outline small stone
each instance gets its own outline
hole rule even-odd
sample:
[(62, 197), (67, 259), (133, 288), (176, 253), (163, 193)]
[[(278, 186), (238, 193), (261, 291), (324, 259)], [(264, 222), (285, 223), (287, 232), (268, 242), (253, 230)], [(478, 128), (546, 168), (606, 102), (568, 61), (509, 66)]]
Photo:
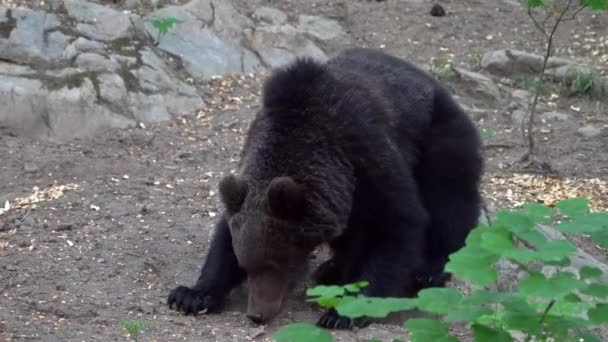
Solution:
[(438, 17), (442, 17), (446, 15), (446, 12), (444, 8), (439, 4), (434, 4), (431, 9), (430, 14), (431, 16)]
[(522, 109), (517, 109), (512, 112), (511, 117), (513, 124), (520, 125), (522, 121), (527, 115), (527, 111)]
[(583, 139), (586, 140), (594, 138), (598, 136), (602, 133), (602, 130), (594, 126), (590, 125), (586, 125), (578, 129), (576, 134)]
[(24, 165), (24, 171), (27, 173), (35, 173), (39, 171), (40, 171), (40, 169), (37, 164), (30, 162), (25, 162)]
[(565, 113), (554, 111), (550, 112), (547, 112), (540, 115), (541, 120), (552, 121), (566, 121), (570, 119), (569, 115)]

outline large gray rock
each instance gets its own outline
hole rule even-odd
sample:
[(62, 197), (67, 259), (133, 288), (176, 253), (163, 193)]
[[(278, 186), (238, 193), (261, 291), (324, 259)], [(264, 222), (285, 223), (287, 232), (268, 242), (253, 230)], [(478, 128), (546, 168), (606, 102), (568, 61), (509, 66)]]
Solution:
[(60, 22), (55, 15), (36, 11), (17, 9), (8, 9), (0, 7), (0, 22), (3, 27), (0, 33), (0, 59), (6, 60), (22, 64), (31, 64), (52, 63), (57, 62), (62, 59), (63, 53), (68, 43), (68, 37), (59, 30)]
[[(182, 80), (190, 75), (197, 83), (218, 75), (252, 72), (288, 63), (298, 56), (309, 56), (323, 61), (328, 57), (313, 41), (333, 39), (345, 33), (336, 21), (316, 16), (302, 16), (290, 25), (288, 15), (276, 9), (264, 8), (256, 10), (252, 20), (237, 11), (230, 0), (192, 0), (183, 5), (165, 7), (144, 18), (126, 13), (86, 0), (60, 0), (64, 4), (56, 15), (24, 9), (14, 10), (0, 9), (0, 125), (8, 127), (17, 133), (37, 137), (50, 137), (63, 140), (91, 135), (104, 129), (133, 126), (139, 122), (160, 121), (194, 112), (205, 104), (193, 85)], [(159, 34), (150, 19), (177, 18), (179, 22), (161, 37), (156, 48), (149, 47)]]
[[(213, 12), (210, 1), (200, 0), (194, 0), (185, 6), (173, 6), (165, 8), (151, 14), (149, 18), (173, 17), (181, 22), (175, 25), (167, 34), (161, 36), (158, 47), (163, 50), (181, 59), (183, 65), (187, 72), (197, 81), (206, 80), (213, 76), (254, 71), (260, 65), (249, 58), (248, 63), (243, 63), (248, 51), (240, 45), (239, 37), (242, 30), (239, 23), (247, 21), (238, 16), (236, 12), (232, 13), (226, 4), (216, 7)], [(150, 36), (156, 37), (158, 30), (147, 21), (145, 28)], [(230, 14), (235, 16), (232, 22), (226, 17)], [(210, 17), (215, 12), (216, 18)]]
[(127, 118), (126, 116), (113, 112), (108, 108), (97, 103), (97, 94), (92, 80), (85, 76), (78, 87), (67, 85), (59, 89), (49, 91), (46, 101), (46, 105), (49, 131), (56, 137), (67, 139), (90, 136), (109, 128), (123, 128), (132, 127), (136, 124), (135, 120)]
[(311, 57), (320, 61), (324, 61), (328, 58), (326, 54), (303, 34), (290, 25), (287, 24), (283, 25), (263, 25), (253, 30), (245, 31), (251, 46), (258, 54), (266, 65), (270, 67), (278, 67), (286, 64), (292, 61), (299, 56), (306, 56)]
[(287, 23), (288, 17), (286, 13), (278, 9), (270, 7), (260, 7), (255, 10), (252, 15), (253, 18), (262, 22), (273, 25), (281, 25)]
[(474, 72), (459, 68), (454, 69), (458, 75), (461, 81), (468, 85), (466, 88), (475, 96), (490, 99), (496, 101), (500, 99), (501, 95), (499, 89), (492, 79), (484, 75)]
[[(522, 51), (510, 49), (508, 49), (486, 52), (482, 58), (481, 65), (485, 70), (494, 74), (504, 76), (537, 73), (542, 69), (543, 57), (541, 56)], [(549, 59), (547, 66), (549, 68), (554, 68), (573, 63), (573, 62), (567, 59), (557, 57), (553, 57)]]
[(587, 125), (582, 127), (577, 130), (576, 135), (580, 137), (585, 140), (587, 140), (592, 139), (601, 135), (602, 134), (602, 130), (592, 125)]
[(106, 48), (103, 43), (87, 39), (83, 37), (79, 37), (68, 45), (63, 53), (63, 59), (69, 60), (77, 56), (79, 53), (86, 52), (104, 53)]
[(133, 32), (133, 27), (129, 15), (104, 6), (83, 0), (65, 0), (64, 4), (69, 16), (77, 21), (75, 28), (80, 34), (89, 39), (103, 41), (109, 41), (128, 36)]
[(298, 24), (297, 29), (301, 32), (308, 34), (318, 39), (325, 40), (333, 39), (344, 35), (344, 32), (340, 24), (335, 20), (320, 16), (304, 15), (300, 15), (298, 18)]
[(117, 71), (120, 67), (119, 62), (111, 56), (104, 56), (96, 53), (88, 52), (84, 52), (76, 57), (74, 64), (78, 67), (83, 69), (87, 71), (108, 72), (113, 72)]
[(10, 75), (0, 75), (0, 111), (0, 125), (11, 128), (16, 134), (39, 136), (48, 136), (49, 133), (47, 121), (45, 104), (47, 92), (44, 88), (41, 81), (35, 79), (18, 77)]

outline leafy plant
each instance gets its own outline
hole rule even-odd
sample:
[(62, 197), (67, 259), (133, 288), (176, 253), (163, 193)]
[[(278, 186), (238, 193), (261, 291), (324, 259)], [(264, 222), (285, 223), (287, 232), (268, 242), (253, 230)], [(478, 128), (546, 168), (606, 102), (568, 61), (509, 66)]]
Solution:
[[(536, 111), (541, 91), (544, 87), (544, 82), (543, 77), (545, 73), (549, 59), (552, 55), (555, 36), (557, 30), (561, 23), (566, 21), (573, 20), (580, 11), (586, 8), (590, 8), (593, 10), (604, 10), (608, 9), (608, 0), (566, 0), (561, 2), (549, 0), (521, 0), (527, 11), (527, 14), (533, 22), (535, 27), (543, 36), (545, 40), (545, 52), (541, 69), (538, 72), (538, 85), (535, 89), (533, 98), (528, 110), (528, 120), (522, 120), (522, 125), (521, 129), (528, 146), (528, 150), (520, 159), (521, 162), (527, 161), (531, 164), (535, 162), (534, 156), (535, 150), (535, 141), (533, 132), (535, 124)], [(539, 20), (538, 14), (533, 11), (537, 9), (543, 9), (545, 13), (544, 19)]]
[(138, 341), (139, 336), (140, 332), (140, 329), (144, 329), (148, 327), (148, 321), (144, 320), (121, 320), (120, 323), (123, 327), (128, 332), (130, 336), (134, 341)]
[(159, 18), (151, 19), (150, 21), (152, 25), (152, 26), (156, 28), (158, 32), (156, 40), (155, 45), (159, 45), (160, 36), (169, 32), (169, 31), (174, 25), (184, 22), (174, 17), (166, 17), (168, 18), (157, 19)]
[[(602, 283), (602, 270), (586, 265), (576, 272), (565, 270), (570, 264), (570, 255), (577, 250), (568, 240), (551, 240), (537, 229), (538, 224), (553, 224), (558, 231), (569, 234), (586, 234), (601, 246), (608, 248), (608, 213), (589, 212), (589, 200), (578, 198), (559, 201), (554, 208), (536, 203), (527, 203), (518, 211), (505, 210), (498, 212), (495, 220), (490, 226), (480, 225), (471, 231), (463, 248), (450, 256), (446, 269), (456, 277), (467, 282), (473, 291), (465, 296), (453, 288), (430, 288), (420, 291), (416, 298), (374, 298), (361, 295), (359, 291), (368, 284), (364, 282), (340, 286), (319, 286), (308, 289), (309, 300), (322, 306), (335, 308), (339, 314), (350, 318), (365, 317), (386, 317), (388, 313), (416, 309), (435, 315), (440, 315), (441, 319), (419, 318), (409, 319), (405, 324), (412, 341), (459, 341), (449, 334), (448, 324), (457, 322), (466, 323), (470, 328), (476, 341), (513, 341), (515, 335), (524, 335), (526, 341), (599, 341), (591, 332), (593, 327), (608, 324), (608, 284)], [(283, 327), (273, 337), (280, 342), (315, 341), (332, 341), (331, 335), (324, 334), (322, 329), (311, 325), (294, 324)], [(505, 293), (488, 288), (498, 279), (496, 264), (502, 259), (516, 265), (528, 275), (519, 283), (516, 291)], [(551, 266), (558, 269), (550, 275), (543, 273), (543, 266)]]
[(483, 138), (487, 138), (492, 136), (495, 135), (495, 131), (488, 129), (482, 129), (481, 132), (481, 137)]
[(442, 79), (452, 77), (456, 75), (455, 70), (454, 72), (453, 66), (450, 62), (440, 59), (434, 59), (431, 63), (431, 67), (430, 69), (432, 74), (436, 76), (438, 79)]

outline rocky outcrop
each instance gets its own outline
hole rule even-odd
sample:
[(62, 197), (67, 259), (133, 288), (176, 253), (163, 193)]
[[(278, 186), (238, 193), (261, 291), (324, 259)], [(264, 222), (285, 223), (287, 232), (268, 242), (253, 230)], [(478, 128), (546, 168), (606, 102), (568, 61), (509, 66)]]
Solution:
[[(193, 0), (181, 6), (164, 7), (143, 17), (84, 0), (62, 0), (52, 13), (21, 9), (0, 8), (0, 104), (0, 125), (18, 134), (63, 140), (89, 136), (104, 129), (131, 127), (141, 122), (163, 121), (177, 115), (189, 114), (204, 106), (204, 100), (197, 90), (197, 85), (215, 76), (238, 73), (251, 73), (288, 63), (297, 56), (310, 56), (320, 60), (328, 58), (316, 42), (343, 37), (345, 33), (336, 21), (322, 17), (301, 15), (290, 22), (286, 14), (274, 8), (259, 9), (250, 17), (240, 12), (227, 0)], [(163, 33), (151, 21), (169, 19), (175, 23)]]

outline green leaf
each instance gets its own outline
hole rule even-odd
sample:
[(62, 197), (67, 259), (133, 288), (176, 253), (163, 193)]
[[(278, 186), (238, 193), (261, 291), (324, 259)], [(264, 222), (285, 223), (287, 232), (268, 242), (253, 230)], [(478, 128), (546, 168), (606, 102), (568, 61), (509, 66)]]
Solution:
[(574, 198), (562, 200), (557, 203), (556, 208), (563, 214), (572, 218), (589, 213), (589, 200), (582, 198)]
[(592, 233), (597, 232), (604, 231), (608, 229), (608, 213), (590, 213), (592, 214), (580, 215), (577, 217), (570, 221), (561, 222), (560, 224), (556, 225), (556, 229), (563, 232), (572, 233)]
[(544, 244), (549, 240), (543, 234), (536, 230), (531, 230), (529, 231), (525, 231), (516, 233), (516, 236), (520, 239), (532, 244), (532, 245), (536, 246)]
[(478, 324), (473, 324), (472, 327), (475, 339), (475, 342), (511, 342), (512, 339), (509, 333), (501, 329), (495, 329), (484, 325)]
[(481, 132), (481, 137), (483, 138), (487, 138), (493, 136), (495, 133), (495, 131), (488, 129), (482, 129)]
[(608, 0), (582, 0), (582, 3), (588, 6), (593, 10), (603, 10), (608, 9)]
[(480, 226), (471, 231), (467, 238), (465, 247), (454, 253), (449, 256), (449, 261), (446, 265), (446, 271), (453, 273), (453, 275), (478, 285), (485, 285), (496, 280), (498, 275), (493, 267), (493, 265), (500, 257), (497, 255), (480, 247), (482, 233), (491, 230), (487, 227)]
[(523, 3), (526, 8), (536, 8), (540, 7), (544, 5), (543, 0), (522, 0)]
[(598, 337), (589, 332), (584, 332), (579, 335), (577, 340), (579, 341), (588, 342), (602, 342)]
[(603, 284), (597, 283), (592, 283), (581, 289), (580, 288), (581, 293), (597, 298), (608, 298), (608, 286)]
[(458, 342), (457, 338), (449, 335), (447, 327), (441, 323), (435, 320), (429, 319), (415, 318), (417, 319), (410, 319), (405, 323), (405, 327), (410, 333), (411, 342), (427, 342), (431, 341), (438, 342)]
[(530, 218), (523, 214), (515, 211), (508, 211), (504, 210), (498, 212), (496, 217), (495, 226), (503, 227), (512, 232), (515, 233), (523, 232), (532, 230), (534, 227), (534, 221)]
[(526, 263), (532, 260), (538, 260), (546, 262), (562, 262), (564, 258), (566, 258), (572, 253), (576, 251), (576, 249), (568, 240), (549, 240), (545, 244), (538, 246), (536, 251), (525, 249), (515, 249), (504, 251), (501, 256), (515, 260), (519, 262)]
[(467, 297), (465, 297), (461, 300), (461, 304), (466, 305), (476, 305), (487, 304), (500, 303), (506, 301), (513, 300), (516, 298), (514, 294), (510, 293), (505, 293), (490, 291), (482, 289), (477, 289), (472, 294)]
[(573, 274), (565, 272), (561, 272), (548, 279), (543, 274), (536, 272), (534, 272), (526, 279), (519, 283), (519, 293), (525, 296), (532, 296), (555, 299), (566, 296), (574, 290), (585, 286), (584, 282), (575, 278)]
[(604, 230), (596, 232), (590, 234), (591, 239), (600, 246), (606, 248), (608, 248), (608, 228), (604, 229)]
[(366, 281), (362, 281), (356, 283), (344, 285), (345, 290), (352, 293), (358, 293), (363, 288), (369, 286), (369, 283)]
[(164, 34), (168, 32), (175, 24), (183, 22), (183, 21), (176, 19), (178, 18), (171, 17), (167, 17), (169, 18), (159, 19), (154, 19), (150, 20), (151, 23), (159, 32)]
[(494, 314), (494, 311), (489, 308), (485, 307), (475, 306), (461, 306), (453, 310), (450, 310), (444, 318), (444, 322), (448, 323), (459, 322), (474, 322), (483, 316), (490, 315)]
[(555, 211), (547, 206), (537, 203), (527, 203), (523, 205), (523, 212), (536, 223), (541, 223), (546, 222), (555, 216)]
[(590, 309), (587, 314), (589, 318), (593, 323), (598, 324), (607, 324), (608, 322), (608, 303), (598, 303), (595, 307)]
[(412, 298), (382, 298), (359, 296), (356, 297), (348, 296), (342, 298), (335, 307), (335, 308), (339, 314), (350, 318), (354, 318), (366, 316), (369, 317), (382, 318), (386, 317), (389, 313), (404, 311), (412, 309), (416, 307), (416, 300)]
[(457, 290), (453, 288), (429, 288), (420, 291), (418, 294), (418, 308), (428, 312), (435, 313), (446, 314), (458, 307), (462, 297), (461, 293)]
[(480, 244), (482, 248), (497, 254), (501, 254), (506, 251), (514, 248), (513, 239), (512, 233), (501, 227), (497, 227), (483, 233), (481, 237), (481, 244)]
[(333, 338), (330, 333), (314, 325), (306, 323), (295, 323), (284, 326), (273, 334), (273, 339), (278, 342), (332, 342)]
[(532, 334), (538, 334), (540, 331), (540, 319), (541, 315), (536, 312), (524, 299), (513, 299), (502, 303), (504, 310), (504, 314), (501, 321), (510, 329), (517, 330)]
[(308, 288), (305, 294), (310, 297), (336, 297), (344, 295), (346, 290), (343, 286), (333, 285), (319, 285), (314, 287)]

